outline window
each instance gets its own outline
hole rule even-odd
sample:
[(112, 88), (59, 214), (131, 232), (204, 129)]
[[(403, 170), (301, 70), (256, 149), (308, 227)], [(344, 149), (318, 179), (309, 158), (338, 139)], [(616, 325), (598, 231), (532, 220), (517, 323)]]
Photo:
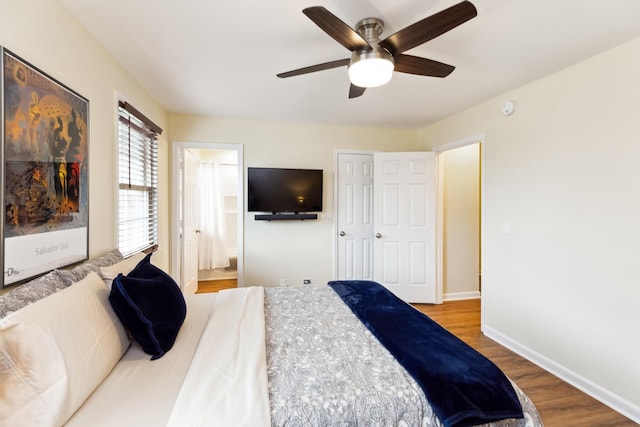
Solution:
[(157, 137), (163, 130), (126, 102), (119, 102), (119, 117), (118, 136), (119, 142), (118, 239), (118, 248), (125, 257), (136, 252), (157, 246), (158, 240)]

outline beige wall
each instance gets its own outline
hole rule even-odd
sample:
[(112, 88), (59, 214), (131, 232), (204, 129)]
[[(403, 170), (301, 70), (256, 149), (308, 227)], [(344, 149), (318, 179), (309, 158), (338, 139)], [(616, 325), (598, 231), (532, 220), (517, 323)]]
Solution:
[[(483, 330), (489, 333), (640, 420), (640, 342), (638, 338), (640, 287), (640, 40), (636, 40), (481, 104), (421, 130), (420, 141), (424, 149), (484, 133), (485, 176), (483, 295)], [(503, 116), (500, 111), (502, 101), (515, 99), (517, 109), (512, 116)]]
[[(0, 44), (90, 100), (89, 173), (89, 256), (96, 256), (116, 247), (116, 174), (116, 92), (163, 128), (167, 126), (166, 112), (104, 51), (57, 1), (36, 1), (32, 0), (10, 1), (2, 0), (0, 14)], [(168, 221), (168, 149), (165, 134), (160, 138), (159, 163), (161, 180), (160, 185), (160, 251), (153, 260), (162, 268), (168, 267), (169, 254)]]
[(315, 283), (325, 283), (333, 278), (333, 231), (334, 223), (333, 180), (334, 152), (338, 149), (348, 149), (394, 151), (414, 151), (417, 144), (416, 132), (390, 129), (373, 129), (229, 119), (175, 115), (170, 115), (170, 141), (187, 142), (210, 142), (243, 144), (244, 149), (245, 183), (247, 167), (277, 167), (324, 169), (323, 210), (317, 221), (254, 221), (254, 213), (244, 213), (244, 285), (277, 285), (280, 279), (285, 279), (288, 284), (301, 284), (303, 278), (311, 277)]
[(438, 167), (442, 170), (443, 184), (442, 206), (443, 216), (443, 294), (445, 300), (460, 299), (478, 297), (480, 289), (479, 277), (480, 269), (480, 144), (476, 143), (442, 152), (438, 158)]

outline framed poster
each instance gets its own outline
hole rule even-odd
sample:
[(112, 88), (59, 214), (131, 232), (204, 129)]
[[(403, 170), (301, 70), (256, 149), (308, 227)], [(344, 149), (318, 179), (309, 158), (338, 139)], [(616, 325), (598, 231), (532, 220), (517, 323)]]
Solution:
[(25, 280), (53, 269), (88, 259), (88, 186), (89, 104), (88, 100), (6, 49), (0, 47), (2, 60), (1, 81), (2, 155), (0, 164), (2, 180), (2, 250), (3, 287)]

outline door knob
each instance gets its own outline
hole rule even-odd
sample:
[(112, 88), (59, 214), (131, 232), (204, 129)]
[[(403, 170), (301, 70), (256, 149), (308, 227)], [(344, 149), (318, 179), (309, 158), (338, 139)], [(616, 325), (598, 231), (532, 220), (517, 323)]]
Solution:
[(196, 234), (200, 234), (202, 232), (198, 229), (196, 229), (195, 232)]
[(379, 233), (377, 233), (376, 232), (375, 237), (379, 239), (380, 238), (383, 236)]
[(340, 236), (344, 236), (347, 234), (343, 231), (340, 231), (339, 234)]

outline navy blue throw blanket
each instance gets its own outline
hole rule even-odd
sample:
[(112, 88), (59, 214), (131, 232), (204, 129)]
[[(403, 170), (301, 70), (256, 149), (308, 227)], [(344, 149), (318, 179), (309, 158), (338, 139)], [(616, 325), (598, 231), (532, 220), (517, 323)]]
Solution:
[(380, 284), (370, 281), (334, 281), (328, 283), (362, 322), (419, 384), (437, 416), (446, 427), (457, 427), (470, 426), (510, 418), (523, 418), (522, 407), (512, 386), (502, 371), (489, 360), (426, 316), (400, 299)]

